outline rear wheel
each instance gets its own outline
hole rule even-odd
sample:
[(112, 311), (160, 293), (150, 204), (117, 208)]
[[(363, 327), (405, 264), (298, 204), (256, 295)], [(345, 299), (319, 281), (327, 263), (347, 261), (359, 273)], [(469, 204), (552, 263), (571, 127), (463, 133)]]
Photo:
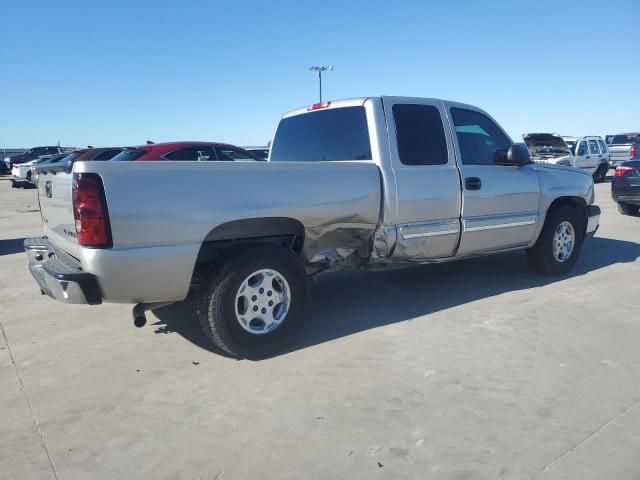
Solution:
[(527, 255), (530, 267), (535, 271), (543, 274), (554, 275), (564, 274), (571, 270), (576, 262), (581, 249), (584, 235), (584, 225), (575, 209), (568, 206), (559, 206), (548, 212), (542, 231), (535, 245), (527, 251)]
[(304, 306), (306, 298), (307, 279), (299, 259), (292, 253), (280, 247), (266, 245), (251, 247), (232, 256), (208, 274), (203, 284), (198, 305), (198, 316), (204, 332), (217, 348), (236, 357), (255, 359), (267, 356), (284, 348), (294, 337), (302, 327)]
[(626, 215), (637, 215), (640, 208), (640, 206), (621, 202), (619, 202), (618, 205), (618, 209), (621, 214)]

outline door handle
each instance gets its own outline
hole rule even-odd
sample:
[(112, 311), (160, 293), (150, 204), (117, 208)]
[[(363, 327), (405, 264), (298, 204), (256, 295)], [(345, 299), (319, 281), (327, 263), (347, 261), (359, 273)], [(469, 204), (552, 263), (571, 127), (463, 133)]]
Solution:
[(592, 157), (589, 156), (585, 156), (586, 159), (590, 159)]
[(469, 177), (465, 179), (465, 188), (468, 190), (480, 190), (481, 188), (481, 182), (480, 178), (476, 177)]

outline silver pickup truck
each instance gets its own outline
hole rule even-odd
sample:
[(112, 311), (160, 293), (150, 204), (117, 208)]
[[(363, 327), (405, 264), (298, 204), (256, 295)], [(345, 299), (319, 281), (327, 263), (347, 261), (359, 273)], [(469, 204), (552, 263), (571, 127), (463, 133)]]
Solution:
[(628, 133), (606, 136), (609, 140), (610, 165), (615, 168), (627, 161), (640, 158), (640, 132), (636, 132), (634, 133)]
[(39, 195), (45, 236), (25, 240), (30, 270), (44, 294), (67, 303), (132, 302), (135, 324), (144, 325), (144, 311), (185, 299), (191, 290), (197, 297), (198, 315), (205, 333), (217, 347), (237, 357), (258, 358), (282, 349), (302, 326), (308, 277), (322, 271), (442, 262), (519, 249), (525, 250), (532, 270), (546, 274), (562, 274), (573, 268), (585, 239), (595, 234), (601, 211), (594, 203), (592, 176), (569, 167), (532, 163), (525, 145), (516, 145), (487, 113), (469, 105), (433, 99), (396, 97), (372, 97), (327, 102), (284, 114), (275, 135), (268, 163), (201, 162), (85, 162), (47, 167), (40, 172)]

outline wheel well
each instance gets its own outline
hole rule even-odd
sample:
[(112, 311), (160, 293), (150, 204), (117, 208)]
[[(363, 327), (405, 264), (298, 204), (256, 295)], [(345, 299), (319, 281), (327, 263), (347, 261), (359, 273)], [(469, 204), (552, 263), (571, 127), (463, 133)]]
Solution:
[(579, 197), (570, 197), (560, 197), (554, 200), (549, 206), (548, 211), (564, 206), (570, 207), (574, 209), (581, 219), (583, 224), (583, 228), (586, 229), (588, 219), (587, 218), (586, 206), (587, 206), (586, 202), (583, 198)]
[(194, 280), (197, 284), (197, 278), (208, 265), (215, 262), (222, 256), (228, 256), (234, 252), (252, 245), (263, 243), (267, 243), (283, 247), (300, 256), (303, 250), (305, 231), (303, 225), (297, 220), (284, 217), (271, 217), (267, 218), (255, 218), (236, 220), (219, 225), (210, 231), (204, 239), (197, 257), (194, 273)]

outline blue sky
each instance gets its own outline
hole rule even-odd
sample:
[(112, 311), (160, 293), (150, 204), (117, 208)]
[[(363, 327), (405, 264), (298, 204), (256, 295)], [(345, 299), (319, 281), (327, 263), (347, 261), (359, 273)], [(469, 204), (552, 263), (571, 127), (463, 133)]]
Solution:
[(282, 112), (317, 101), (317, 78), (307, 68), (313, 64), (333, 64), (336, 70), (323, 77), (326, 99), (385, 94), (444, 98), (474, 104), (491, 113), (516, 140), (525, 132), (550, 131), (568, 135), (604, 134), (640, 129), (640, 29), (640, 0), (532, 2), (325, 1), (321, 2), (197, 1), (32, 1), (0, 0), (0, 147), (28, 147), (40, 144), (87, 145), (135, 145), (148, 140), (216, 140), (242, 145), (264, 144), (270, 139)]

